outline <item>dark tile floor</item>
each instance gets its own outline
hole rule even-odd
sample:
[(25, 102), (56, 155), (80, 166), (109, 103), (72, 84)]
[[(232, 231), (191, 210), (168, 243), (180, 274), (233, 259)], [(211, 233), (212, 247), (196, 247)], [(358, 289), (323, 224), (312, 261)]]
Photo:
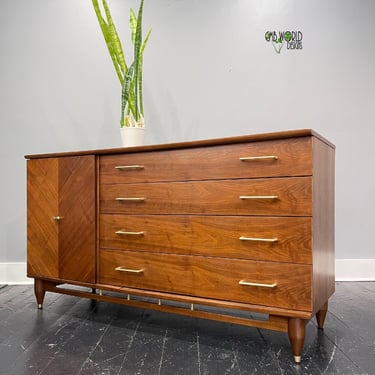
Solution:
[(10, 286), (0, 289), (0, 374), (8, 375), (31, 374), (55, 375), (130, 374), (199, 374), (242, 374), (342, 374), (375, 374), (375, 282), (337, 283), (335, 295), (331, 299), (324, 331), (317, 331), (315, 320), (307, 324), (305, 345), (301, 364), (297, 365), (293, 362), (288, 339), (286, 334), (229, 324), (178, 316), (112, 304), (47, 293), (43, 311), (37, 310), (32, 286)]

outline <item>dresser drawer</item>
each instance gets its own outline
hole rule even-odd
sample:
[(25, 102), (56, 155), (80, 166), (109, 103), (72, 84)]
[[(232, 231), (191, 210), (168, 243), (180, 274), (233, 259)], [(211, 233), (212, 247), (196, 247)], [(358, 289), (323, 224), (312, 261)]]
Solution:
[(136, 153), (117, 155), (106, 155), (100, 157), (100, 184), (107, 184), (167, 181), (177, 181), (263, 177), (302, 176), (312, 174), (312, 153), (311, 138), (303, 138), (257, 142), (209, 147), (204, 147)]
[(100, 187), (100, 201), (101, 213), (150, 214), (203, 214), (234, 215), (264, 215), (287, 216), (310, 216), (312, 212), (311, 205), (312, 188), (311, 183), (311, 177), (299, 177), (295, 178), (283, 178), (215, 181), (181, 182), (142, 184), (117, 184)]
[(312, 264), (311, 245), (311, 218), (285, 217), (281, 218), (273, 217), (229, 216), (221, 216), (217, 217), (209, 216), (165, 215), (133, 215), (129, 216), (121, 215), (109, 215), (101, 214), (100, 219), (100, 248), (124, 250), (158, 252), (248, 259)]
[(201, 297), (269, 306), (307, 311), (311, 310), (311, 266), (283, 263), (217, 258), (148, 253), (124, 252), (100, 250), (100, 261), (99, 282), (102, 284), (143, 289)]

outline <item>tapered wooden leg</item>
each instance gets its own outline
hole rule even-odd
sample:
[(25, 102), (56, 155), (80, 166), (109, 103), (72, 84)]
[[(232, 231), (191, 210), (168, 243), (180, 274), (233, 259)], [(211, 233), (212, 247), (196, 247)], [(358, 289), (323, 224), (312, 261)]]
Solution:
[(294, 359), (296, 363), (301, 363), (301, 355), (304, 343), (305, 333), (305, 320), (297, 318), (289, 318), (288, 325), (288, 334), (292, 349), (293, 355), (294, 355)]
[(38, 306), (39, 309), (42, 309), (45, 293), (45, 291), (43, 287), (43, 280), (39, 279), (35, 279), (34, 282), (34, 290)]
[(328, 309), (328, 302), (326, 302), (323, 306), (316, 314), (316, 318), (318, 326), (319, 329), (323, 329), (324, 324), (326, 316)]

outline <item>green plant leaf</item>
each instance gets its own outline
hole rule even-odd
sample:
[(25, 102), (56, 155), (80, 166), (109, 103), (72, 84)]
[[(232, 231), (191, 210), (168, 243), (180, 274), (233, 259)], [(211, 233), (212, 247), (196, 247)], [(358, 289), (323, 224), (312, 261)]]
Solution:
[(120, 39), (117, 32), (116, 28), (113, 22), (109, 8), (107, 3), (106, 0), (102, 0), (106, 16), (107, 17), (108, 27), (109, 38), (116, 57), (117, 64), (119, 65), (124, 75), (126, 73), (127, 69), (127, 64), (126, 64), (121, 43)]
[(136, 33), (137, 23), (137, 19), (134, 11), (131, 7), (130, 12), (130, 18), (129, 23), (131, 31), (131, 39), (134, 46)]
[(118, 63), (118, 60), (114, 49), (109, 30), (109, 27), (107, 23), (103, 17), (97, 0), (92, 0), (92, 1), (97, 18), (108, 49), (111, 58), (116, 71), (116, 73), (120, 81), (120, 82), (122, 86), (123, 80), (123, 76), (124, 76), (123, 72)]
[(138, 82), (140, 111), (141, 115), (144, 115), (143, 104), (143, 53), (148, 41), (152, 31), (152, 29), (150, 29), (147, 34), (145, 39), (142, 44), (140, 51), (139, 60), (139, 77)]
[(130, 96), (131, 85), (134, 77), (134, 62), (133, 62), (126, 72), (123, 85), (122, 87), (121, 104), (121, 118), (120, 123), (121, 127), (125, 126), (125, 113), (126, 105), (128, 104), (129, 94)]
[(144, 0), (141, 0), (140, 5), (138, 10), (136, 31), (134, 45), (134, 52), (135, 74), (135, 118), (137, 122), (140, 117), (139, 108), (139, 104), (140, 100), (139, 95), (139, 78), (140, 62), (139, 58), (142, 41), (142, 20), (143, 6)]
[(143, 79), (143, 53), (151, 32), (150, 29), (145, 39), (142, 44), (142, 22), (143, 6), (144, 0), (140, 0), (140, 4), (137, 16), (134, 11), (130, 8), (130, 24), (131, 34), (134, 52), (134, 60), (132, 64), (132, 69), (129, 73), (130, 66), (128, 69), (125, 59), (122, 46), (106, 0), (102, 0), (102, 4), (104, 9), (105, 17), (102, 15), (102, 11), (99, 6), (98, 0), (92, 0), (93, 5), (109, 52), (114, 66), (122, 87), (121, 102), (121, 126), (126, 126), (125, 110), (128, 115), (132, 114), (132, 120), (138, 122), (143, 119), (143, 91), (142, 87)]

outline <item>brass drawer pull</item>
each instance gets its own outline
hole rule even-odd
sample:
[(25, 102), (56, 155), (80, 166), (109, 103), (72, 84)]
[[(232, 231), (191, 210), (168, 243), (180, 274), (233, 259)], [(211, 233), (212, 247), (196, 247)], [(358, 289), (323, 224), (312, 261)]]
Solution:
[(145, 270), (143, 269), (130, 269), (120, 266), (118, 267), (116, 267), (115, 270), (118, 271), (122, 272), (133, 273), (138, 274), (143, 272)]
[(239, 239), (242, 241), (250, 241), (265, 242), (269, 242), (273, 243), (278, 241), (278, 238), (259, 238), (247, 237), (241, 236)]
[(137, 202), (141, 202), (145, 200), (145, 198), (139, 197), (116, 197), (115, 199), (116, 201), (120, 201)]
[(242, 200), (248, 200), (255, 199), (253, 200), (260, 199), (278, 199), (278, 196), (276, 195), (270, 195), (268, 196), (240, 196), (239, 198)]
[(141, 231), (136, 232), (126, 231), (119, 230), (115, 232), (115, 234), (120, 235), (128, 235), (139, 236), (143, 236), (145, 232)]
[(144, 166), (140, 165), (119, 165), (121, 166), (116, 166), (113, 168), (120, 170), (139, 170), (144, 169)]
[(52, 219), (56, 221), (59, 221), (63, 219), (63, 217), (61, 216), (53, 216)]
[(266, 156), (262, 156), (244, 157), (240, 157), (240, 160), (243, 161), (248, 161), (265, 160), (276, 160), (279, 158), (276, 156), (272, 155), (268, 155)]
[(275, 288), (277, 285), (277, 283), (270, 284), (266, 284), (250, 282), (244, 280), (240, 280), (239, 283), (240, 285), (249, 286), (260, 287), (271, 288)]

